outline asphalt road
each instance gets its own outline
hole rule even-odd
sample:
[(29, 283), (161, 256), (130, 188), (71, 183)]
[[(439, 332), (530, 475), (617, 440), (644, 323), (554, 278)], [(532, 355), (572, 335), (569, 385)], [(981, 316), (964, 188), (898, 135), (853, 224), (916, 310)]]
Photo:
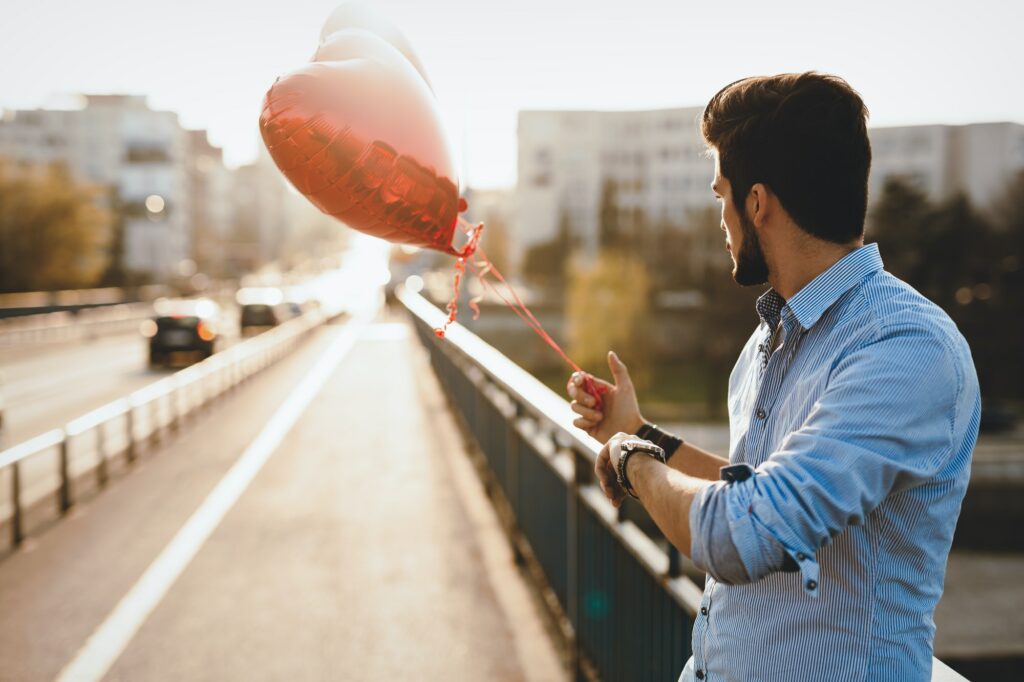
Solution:
[(60, 426), (92, 409), (121, 397), (164, 376), (166, 372), (148, 370), (145, 341), (137, 333), (99, 338), (84, 342), (16, 346), (0, 349), (0, 364), (4, 409), (4, 446), (12, 446), (47, 430)]
[(404, 320), (377, 320), (354, 335), (352, 323), (324, 326), (298, 349), (192, 423), (182, 433), (67, 518), (36, 535), (19, 551), (0, 562), (0, 680), (53, 680), (64, 670), (69, 679), (153, 680), (555, 680), (565, 679), (530, 592), (513, 566), (508, 545), (462, 449), (462, 443), (421, 349)]

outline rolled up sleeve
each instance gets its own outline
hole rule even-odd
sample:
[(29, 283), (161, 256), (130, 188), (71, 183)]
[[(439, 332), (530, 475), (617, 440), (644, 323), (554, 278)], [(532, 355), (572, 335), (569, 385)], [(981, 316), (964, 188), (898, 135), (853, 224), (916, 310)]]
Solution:
[(815, 597), (820, 589), (816, 552), (847, 527), (860, 524), (892, 491), (915, 485), (932, 477), (952, 454), (953, 434), (963, 382), (954, 354), (939, 340), (926, 334), (906, 331), (889, 335), (846, 356), (833, 369), (827, 385), (802, 425), (759, 467), (739, 474), (723, 470), (723, 480), (704, 488), (690, 508), (691, 548), (693, 563), (716, 579), (727, 584), (751, 583), (779, 570), (800, 570), (805, 593)]

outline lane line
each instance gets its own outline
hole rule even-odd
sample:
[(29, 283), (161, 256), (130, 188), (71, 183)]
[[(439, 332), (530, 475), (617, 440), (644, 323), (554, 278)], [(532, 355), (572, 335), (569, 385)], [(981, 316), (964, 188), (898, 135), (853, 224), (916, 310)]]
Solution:
[(57, 678), (58, 682), (93, 682), (102, 679), (126, 648), (148, 617), (157, 606), (240, 497), (301, 416), (337, 366), (353, 346), (366, 326), (367, 320), (355, 319), (344, 329), (283, 403), (235, 463), (128, 592), (92, 634), (75, 656), (61, 671)]

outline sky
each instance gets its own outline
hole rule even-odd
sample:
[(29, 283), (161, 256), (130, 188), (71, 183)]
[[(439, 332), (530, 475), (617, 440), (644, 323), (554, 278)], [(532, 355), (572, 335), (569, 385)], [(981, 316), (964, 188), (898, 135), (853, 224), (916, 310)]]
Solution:
[[(722, 86), (740, 77), (812, 69), (842, 75), (861, 93), (871, 111), (871, 125), (1024, 120), (1024, 48), (1018, 32), (1024, 21), (1024, 4), (1018, 0), (831, 2), (824, 0), (782, 0), (774, 2), (692, 2), (688, 0), (518, 0), (366, 0), (404, 31), (429, 73), (464, 185), (487, 187), (512, 186), (516, 170), (515, 112), (524, 109), (639, 109), (702, 105)], [(0, 10), (0, 109), (50, 107), (68, 92), (145, 94), (153, 108), (176, 111), (185, 127), (206, 129), (232, 167), (252, 160), (257, 152), (259, 103), (275, 77), (303, 65), (315, 51), (322, 23), (339, 3), (335, 0), (294, 0), (271, 2), (247, 0), (90, 0), (86, 2), (5, 0)]]

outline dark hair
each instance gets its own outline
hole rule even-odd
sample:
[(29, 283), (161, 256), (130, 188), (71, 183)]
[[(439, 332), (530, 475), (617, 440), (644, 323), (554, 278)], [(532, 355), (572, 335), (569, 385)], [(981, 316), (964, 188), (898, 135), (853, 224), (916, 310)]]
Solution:
[(711, 98), (702, 115), (701, 132), (707, 144), (718, 151), (721, 174), (729, 181), (735, 206), (743, 213), (749, 189), (758, 182), (768, 186), (796, 223), (807, 233), (829, 242), (846, 243), (863, 236), (867, 202), (867, 184), (871, 153), (866, 124), (868, 112), (859, 94), (842, 78), (813, 72), (746, 78), (727, 85)]

